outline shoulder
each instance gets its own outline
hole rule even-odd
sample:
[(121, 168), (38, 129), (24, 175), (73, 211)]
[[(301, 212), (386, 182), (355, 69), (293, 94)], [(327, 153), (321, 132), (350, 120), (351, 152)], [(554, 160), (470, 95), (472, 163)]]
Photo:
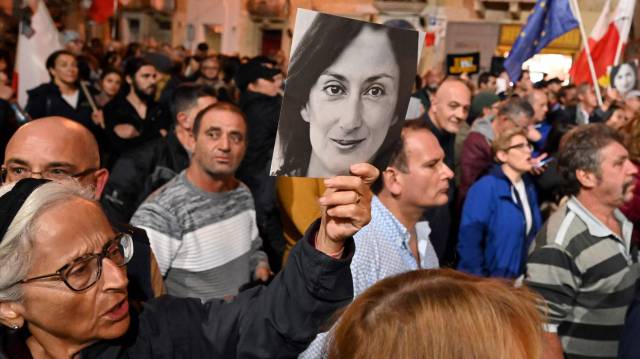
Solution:
[(57, 86), (51, 83), (44, 83), (32, 89), (27, 91), (28, 96), (45, 96), (54, 94), (59, 91), (57, 88)]

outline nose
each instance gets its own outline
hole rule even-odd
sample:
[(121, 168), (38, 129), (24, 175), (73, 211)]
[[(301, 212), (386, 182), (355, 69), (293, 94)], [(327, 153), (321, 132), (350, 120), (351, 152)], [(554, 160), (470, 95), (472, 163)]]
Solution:
[(222, 135), (220, 138), (219, 142), (218, 149), (224, 152), (226, 152), (230, 150), (230, 142), (231, 142), (228, 135)]
[(627, 160), (626, 163), (629, 169), (629, 175), (631, 175), (635, 176), (638, 172), (638, 168), (634, 163), (629, 160)]
[(448, 180), (449, 180), (453, 178), (454, 177), (454, 173), (453, 172), (447, 165), (443, 163), (443, 169), (442, 167), (443, 177)]
[(104, 283), (104, 290), (119, 290), (126, 289), (128, 284), (128, 280), (125, 267), (120, 267), (114, 263), (111, 259), (105, 257), (102, 261), (102, 276)]
[(362, 126), (362, 113), (360, 97), (359, 93), (355, 92), (350, 95), (346, 101), (345, 106), (341, 110), (338, 116), (340, 116), (339, 125), (343, 132), (348, 133), (352, 132)]

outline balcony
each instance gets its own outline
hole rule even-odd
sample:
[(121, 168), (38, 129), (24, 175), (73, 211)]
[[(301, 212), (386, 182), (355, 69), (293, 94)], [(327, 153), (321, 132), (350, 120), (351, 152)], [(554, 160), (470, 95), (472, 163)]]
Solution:
[(531, 11), (535, 5), (536, 0), (474, 0), (474, 10), (480, 18), (484, 18), (487, 10), (495, 10), (508, 12), (511, 18), (515, 20), (521, 20), (521, 13)]

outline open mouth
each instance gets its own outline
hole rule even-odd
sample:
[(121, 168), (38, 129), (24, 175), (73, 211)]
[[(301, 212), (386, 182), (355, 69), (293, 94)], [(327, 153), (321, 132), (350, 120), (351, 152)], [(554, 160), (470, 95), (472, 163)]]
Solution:
[(113, 321), (118, 321), (122, 319), (127, 315), (129, 310), (129, 306), (127, 298), (126, 298), (114, 306), (108, 311), (104, 315), (109, 319)]
[(356, 147), (366, 139), (362, 138), (364, 139), (338, 139), (330, 138), (330, 140), (334, 142), (338, 148), (345, 150), (349, 150), (354, 148)]

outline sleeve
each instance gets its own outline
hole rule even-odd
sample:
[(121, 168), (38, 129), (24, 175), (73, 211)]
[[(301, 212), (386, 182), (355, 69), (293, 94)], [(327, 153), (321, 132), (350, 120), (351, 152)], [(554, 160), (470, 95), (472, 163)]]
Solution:
[(640, 292), (639, 294), (640, 285), (636, 284), (636, 295), (628, 310), (623, 330), (620, 339), (618, 358), (621, 359), (632, 359), (637, 357), (640, 352), (640, 342), (637, 338), (640, 331)]
[(564, 321), (572, 307), (580, 281), (581, 274), (572, 257), (563, 249), (554, 245), (547, 245), (534, 250), (528, 258), (526, 266), (525, 283), (545, 300), (540, 306), (542, 311), (548, 314), (548, 322), (544, 330), (550, 332), (557, 332), (557, 328), (560, 323)]
[(464, 143), (460, 163), (461, 170), (460, 195), (463, 199), (467, 192), (474, 183), (491, 165), (491, 155), (483, 135), (477, 132), (471, 132), (468, 136)]
[(33, 91), (28, 91), (28, 98), (25, 110), (30, 116), (31, 118), (36, 119), (47, 116), (46, 109), (46, 100), (47, 102), (46, 96), (39, 95)]
[(157, 204), (152, 202), (145, 203), (136, 211), (131, 220), (131, 224), (145, 230), (149, 239), (151, 248), (156, 258), (160, 273), (165, 276), (176, 256), (182, 244), (180, 227), (176, 218), (168, 210)]
[(267, 255), (264, 251), (260, 250), (262, 246), (262, 240), (259, 234), (256, 221), (255, 210), (252, 215), (251, 230), (251, 251), (250, 266), (253, 272), (257, 269), (262, 267), (266, 268), (270, 268)]
[(276, 276), (269, 286), (261, 286), (242, 292), (231, 302), (213, 300), (202, 304), (199, 300), (166, 296), (146, 304), (140, 319), (140, 330), (134, 346), (130, 351), (134, 356), (144, 354), (148, 357), (199, 357), (228, 358), (293, 358), (304, 350), (333, 313), (351, 301), (353, 292), (349, 266), (355, 247), (351, 238), (345, 244), (345, 254), (342, 259), (337, 260), (325, 255), (314, 248), (311, 241), (320, 226), (317, 220), (294, 249), (285, 268)]
[(155, 163), (152, 158), (145, 158), (144, 153), (136, 151), (130, 155), (126, 154), (120, 156), (114, 165), (102, 196), (101, 203), (108, 218), (122, 222), (128, 223), (137, 208), (144, 199), (144, 181), (147, 177), (149, 171), (146, 164)]
[(491, 197), (493, 190), (486, 181), (480, 181), (472, 186), (465, 200), (461, 218), (458, 242), (459, 263), (457, 268), (462, 271), (473, 274), (483, 276), (487, 274), (484, 261), (484, 242), (486, 238), (490, 219), (492, 215), (492, 206), (494, 202)]

